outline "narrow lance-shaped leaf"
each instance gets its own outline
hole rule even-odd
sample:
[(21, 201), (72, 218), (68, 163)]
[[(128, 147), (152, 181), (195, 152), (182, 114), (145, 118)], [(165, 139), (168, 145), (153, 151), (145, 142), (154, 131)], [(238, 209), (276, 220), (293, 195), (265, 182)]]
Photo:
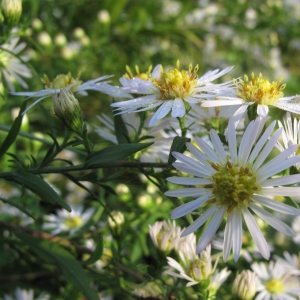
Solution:
[(114, 117), (114, 121), (115, 133), (117, 140), (119, 144), (127, 144), (129, 141), (128, 136), (128, 132), (126, 126), (126, 125), (123, 120), (122, 115), (115, 115)]
[(88, 168), (94, 165), (103, 163), (112, 162), (122, 159), (148, 147), (154, 143), (131, 143), (129, 144), (121, 144), (108, 147), (103, 149), (88, 156), (85, 163), (85, 167)]
[(86, 274), (80, 263), (66, 250), (57, 244), (49, 241), (36, 238), (23, 232), (16, 235), (25, 243), (43, 260), (57, 264), (60, 269), (61, 269), (67, 280), (71, 282), (74, 286), (80, 290), (88, 300), (99, 300), (97, 292), (90, 288), (90, 283)]
[(66, 209), (66, 210), (71, 211), (71, 209), (68, 204), (63, 201), (63, 200), (55, 191), (50, 185), (38, 176), (25, 172), (17, 172), (19, 173), (14, 172), (16, 173), (12, 173), (7, 177), (6, 178), (7, 180), (16, 182), (27, 188), (42, 198), (42, 199), (51, 203), (55, 203), (61, 206)]
[(176, 159), (172, 154), (173, 151), (183, 153), (186, 149), (186, 142), (190, 142), (190, 138), (185, 138), (177, 136), (174, 139), (172, 144), (171, 147), (168, 160), (168, 166), (169, 168)]
[(0, 148), (0, 157), (1, 157), (6, 153), (9, 148), (13, 143), (18, 135), (20, 128), (21, 128), (23, 116), (22, 113), (26, 107), (26, 102), (23, 102), (20, 108), (20, 111), (18, 116), (14, 121), (12, 126), (8, 134), (5, 139)]

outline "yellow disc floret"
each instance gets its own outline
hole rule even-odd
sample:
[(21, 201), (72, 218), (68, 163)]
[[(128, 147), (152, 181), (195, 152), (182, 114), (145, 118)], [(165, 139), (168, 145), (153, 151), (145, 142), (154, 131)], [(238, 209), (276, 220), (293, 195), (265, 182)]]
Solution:
[(73, 78), (70, 72), (67, 75), (63, 74), (57, 75), (55, 79), (51, 82), (46, 74), (45, 76), (44, 74), (44, 78), (41, 79), (42, 83), (44, 83), (46, 89), (60, 89), (65, 88), (68, 86), (73, 85), (71, 89), (70, 90), (71, 92), (75, 92), (77, 89), (82, 83), (83, 82), (79, 80), (80, 77), (80, 73), (78, 74), (76, 78)]
[(260, 190), (260, 186), (257, 182), (256, 176), (255, 172), (250, 169), (250, 166), (243, 167), (238, 165), (233, 165), (231, 162), (227, 161), (226, 165), (222, 165), (211, 163), (211, 165), (217, 172), (211, 176), (214, 183), (209, 185), (205, 185), (204, 188), (212, 189), (212, 192), (215, 198), (209, 202), (214, 203), (221, 206), (227, 206), (227, 212), (229, 213), (236, 208), (240, 209), (244, 207), (249, 205), (253, 194)]
[(150, 65), (147, 72), (143, 73), (141, 73), (138, 66), (136, 64), (135, 67), (136, 75), (134, 76), (129, 66), (127, 64), (126, 67), (126, 73), (122, 76), (127, 79), (139, 78), (147, 81), (149, 79), (149, 75), (152, 69), (152, 65)]
[(80, 227), (82, 224), (82, 219), (80, 217), (76, 216), (72, 217), (69, 217), (65, 219), (63, 223), (70, 229)]
[(197, 74), (198, 68), (198, 64), (194, 68), (190, 63), (188, 71), (184, 70), (180, 70), (178, 62), (176, 69), (171, 69), (165, 73), (163, 69), (161, 71), (161, 75), (159, 79), (152, 77), (151, 78), (153, 85), (157, 87), (160, 93), (159, 98), (161, 100), (172, 100), (178, 98), (184, 99), (186, 97), (191, 95), (194, 91), (194, 89), (197, 84), (197, 80), (198, 78)]
[(261, 72), (258, 77), (255, 77), (253, 72), (250, 81), (247, 75), (244, 76), (244, 80), (240, 79), (236, 81), (237, 91), (237, 95), (241, 98), (248, 102), (255, 102), (256, 104), (267, 105), (272, 105), (278, 101), (284, 95), (282, 91), (286, 85), (284, 84), (281, 85), (282, 77), (278, 81), (274, 81), (271, 83), (266, 79), (263, 78)]
[(274, 295), (282, 293), (284, 290), (284, 285), (282, 281), (279, 279), (273, 278), (271, 279), (266, 281), (264, 284), (269, 293)]

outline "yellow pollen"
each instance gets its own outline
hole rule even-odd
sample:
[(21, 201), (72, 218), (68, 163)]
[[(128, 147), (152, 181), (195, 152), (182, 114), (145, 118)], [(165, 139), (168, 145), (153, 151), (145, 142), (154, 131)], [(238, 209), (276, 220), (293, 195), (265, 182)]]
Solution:
[(264, 284), (266, 288), (269, 292), (271, 294), (279, 294), (283, 292), (284, 290), (284, 285), (282, 281), (280, 279), (272, 278), (264, 283)]
[(237, 88), (237, 93), (238, 97), (242, 98), (247, 102), (254, 102), (257, 104), (267, 105), (271, 105), (275, 104), (278, 100), (284, 96), (282, 91), (286, 85), (284, 84), (281, 85), (282, 77), (278, 81), (274, 81), (271, 83), (266, 79), (263, 78), (261, 72), (258, 77), (255, 77), (253, 72), (250, 81), (247, 75), (244, 75), (244, 80), (242, 79), (237, 80), (235, 84), (236, 84)]
[(227, 206), (227, 213), (233, 212), (231, 211), (236, 208), (241, 208), (249, 205), (252, 197), (254, 193), (261, 189), (257, 181), (255, 172), (251, 171), (250, 166), (244, 167), (238, 165), (234, 165), (228, 161), (223, 165), (216, 165), (211, 163), (212, 167), (217, 171), (211, 178), (214, 183), (211, 185), (204, 185), (204, 188), (211, 189), (214, 195), (216, 204), (222, 206)]
[(194, 68), (190, 63), (188, 71), (184, 70), (180, 70), (178, 62), (177, 64), (177, 68), (170, 70), (166, 72), (162, 69), (161, 75), (159, 79), (151, 77), (150, 78), (152, 82), (158, 89), (160, 94), (159, 97), (160, 100), (174, 100), (175, 98), (179, 98), (183, 99), (188, 96), (192, 95), (192, 94), (197, 83), (198, 75), (197, 77), (198, 66), (197, 64)]
[(70, 90), (71, 92), (75, 92), (77, 89), (82, 83), (83, 82), (79, 80), (80, 76), (80, 72), (77, 76), (76, 79), (72, 77), (71, 73), (69, 72), (67, 75), (63, 74), (57, 75), (55, 79), (51, 82), (46, 74), (45, 76), (44, 74), (44, 78), (41, 79), (42, 83), (44, 83), (46, 89), (59, 89), (64, 88), (68, 86), (73, 85), (71, 89)]
[(74, 217), (69, 217), (65, 219), (63, 223), (69, 228), (71, 229), (74, 228), (80, 227), (82, 224), (82, 219), (80, 217), (76, 216)]
[(140, 72), (138, 65), (135, 65), (135, 67), (136, 75), (134, 76), (129, 66), (127, 64), (126, 67), (126, 73), (122, 76), (127, 79), (139, 78), (146, 81), (149, 80), (149, 74), (151, 73), (152, 69), (152, 65), (150, 65), (147, 72), (143, 73)]

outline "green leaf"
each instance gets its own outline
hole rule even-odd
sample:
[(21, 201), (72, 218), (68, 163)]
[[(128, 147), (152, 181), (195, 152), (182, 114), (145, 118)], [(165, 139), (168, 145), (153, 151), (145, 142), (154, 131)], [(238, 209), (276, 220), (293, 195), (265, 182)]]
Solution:
[(26, 102), (23, 102), (20, 108), (20, 111), (18, 116), (14, 121), (12, 126), (8, 134), (5, 139), (0, 148), (0, 157), (2, 157), (13, 143), (17, 137), (22, 124), (22, 121), (23, 117), (22, 113), (26, 107)]
[(44, 260), (57, 264), (64, 274), (67, 280), (71, 282), (76, 288), (81, 291), (88, 300), (99, 300), (97, 292), (90, 288), (90, 283), (87, 276), (84, 271), (80, 263), (66, 250), (57, 244), (49, 241), (36, 238), (29, 235), (23, 232), (19, 232), (18, 237), (25, 243), (39, 256)]
[(131, 155), (139, 151), (148, 147), (154, 143), (131, 143), (129, 144), (120, 144), (108, 147), (94, 153), (87, 157), (86, 161), (85, 162), (85, 167), (88, 168), (94, 165), (100, 164), (102, 163), (113, 162)]
[(114, 121), (115, 133), (117, 140), (119, 144), (125, 144), (129, 143), (127, 127), (126, 126), (121, 115), (117, 115), (115, 116), (114, 117)]
[(170, 152), (168, 160), (168, 166), (169, 168), (176, 159), (177, 158), (173, 157), (172, 152), (178, 152), (183, 153), (186, 149), (185, 143), (188, 142), (190, 142), (190, 138), (185, 138), (177, 136), (176, 136), (173, 141), (170, 151)]
[(38, 176), (25, 172), (19, 172), (17, 173), (10, 173), (10, 175), (6, 177), (4, 177), (8, 180), (16, 182), (27, 188), (42, 198), (42, 199), (51, 203), (55, 203), (61, 206), (70, 212), (72, 210), (71, 209), (68, 204), (66, 204), (63, 200), (54, 190), (50, 185)]

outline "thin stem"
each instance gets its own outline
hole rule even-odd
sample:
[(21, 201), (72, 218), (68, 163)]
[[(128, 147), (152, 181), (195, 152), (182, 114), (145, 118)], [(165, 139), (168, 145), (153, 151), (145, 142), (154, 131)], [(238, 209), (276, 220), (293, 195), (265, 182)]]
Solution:
[(185, 117), (187, 116), (185, 116), (181, 118), (178, 117), (177, 119), (178, 119), (182, 134), (182, 137), (186, 137), (187, 129), (185, 126)]

